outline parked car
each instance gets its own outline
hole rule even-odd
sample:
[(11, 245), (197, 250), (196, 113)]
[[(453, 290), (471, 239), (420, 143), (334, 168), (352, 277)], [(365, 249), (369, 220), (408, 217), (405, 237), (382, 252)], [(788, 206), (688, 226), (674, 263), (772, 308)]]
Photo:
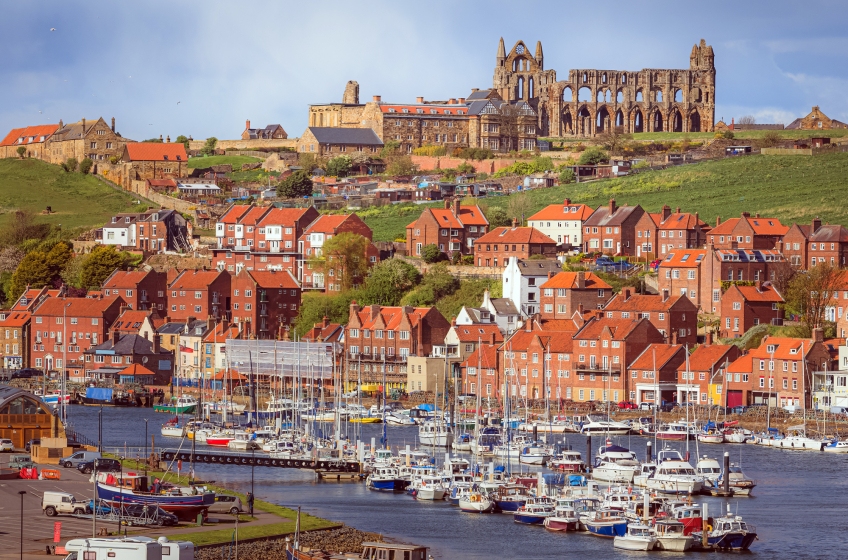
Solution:
[(626, 271), (633, 267), (631, 264), (625, 260), (616, 261), (608, 257), (598, 257), (595, 262), (596, 269), (607, 271)]
[(33, 446), (39, 446), (40, 444), (40, 438), (33, 438), (35, 439), (30, 439), (25, 445), (25, 451), (27, 452), (31, 452)]
[(53, 517), (61, 513), (66, 514), (82, 515), (90, 512), (88, 505), (84, 502), (78, 502), (72, 494), (66, 492), (48, 491), (44, 491), (42, 498), (42, 510), (48, 516)]
[(8, 467), (10, 469), (17, 469), (30, 468), (35, 466), (29, 454), (16, 454), (10, 456), (10, 459)]
[(638, 408), (636, 404), (632, 402), (628, 401), (623, 401), (618, 403), (618, 405), (619, 409), (626, 410), (634, 410)]
[(99, 458), (90, 461), (86, 461), (78, 463), (77, 468), (79, 471), (85, 474), (89, 474), (95, 469), (99, 472), (120, 472), (122, 469), (120, 462), (114, 459)]
[(79, 451), (62, 460), (62, 467), (69, 468), (76, 467), (79, 463), (93, 461), (96, 459), (101, 458), (101, 453), (93, 451)]
[(675, 407), (679, 406), (677, 402), (672, 402), (670, 403), (665, 403), (661, 404), (660, 409), (663, 412), (672, 412)]
[(8, 439), (0, 439), (0, 452), (14, 452), (14, 446), (12, 440)]
[(646, 402), (642, 402), (639, 406), (639, 410), (645, 410), (649, 411), (654, 409), (654, 405), (651, 403)]
[(213, 513), (227, 513), (235, 515), (243, 511), (242, 503), (240, 497), (236, 496), (220, 494), (216, 494), (215, 499), (215, 503), (209, 507), (208, 512)]

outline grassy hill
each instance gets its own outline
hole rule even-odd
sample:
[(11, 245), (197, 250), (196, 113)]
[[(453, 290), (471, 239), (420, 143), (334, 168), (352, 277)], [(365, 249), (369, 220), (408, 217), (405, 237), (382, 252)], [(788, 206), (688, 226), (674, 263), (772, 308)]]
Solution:
[(10, 213), (19, 209), (27, 209), (38, 213), (51, 206), (53, 214), (39, 216), (40, 221), (62, 225), (64, 229), (102, 225), (114, 213), (146, 209), (148, 203), (134, 204), (137, 198), (128, 193), (116, 190), (95, 177), (78, 173), (66, 173), (60, 167), (37, 160), (0, 159), (0, 224), (5, 223)]
[(234, 170), (240, 170), (242, 165), (248, 163), (253, 163), (262, 161), (261, 159), (253, 157), (237, 155), (224, 155), (220, 156), (203, 156), (190, 158), (187, 164), (188, 168), (192, 169), (197, 168), (207, 168), (216, 165), (222, 165), (231, 164)]
[[(835, 153), (815, 157), (795, 156), (767, 156), (757, 155), (704, 162), (657, 171), (648, 171), (627, 177), (535, 190), (522, 195), (529, 199), (534, 212), (549, 204), (560, 203), (566, 198), (594, 206), (608, 203), (610, 198), (615, 198), (618, 204), (641, 204), (646, 210), (657, 211), (665, 204), (690, 212), (698, 212), (703, 220), (713, 224), (717, 215), (724, 219), (737, 216), (744, 211), (778, 218), (785, 223), (807, 223), (816, 216), (827, 222), (848, 225), (848, 215), (841, 200), (848, 182), (848, 153)], [(366, 210), (360, 214), (374, 231), (374, 240), (390, 240), (405, 233), (404, 227), (420, 213), (420, 209), (394, 206)], [(511, 197), (496, 197), (481, 201), (482, 205), (507, 207)]]

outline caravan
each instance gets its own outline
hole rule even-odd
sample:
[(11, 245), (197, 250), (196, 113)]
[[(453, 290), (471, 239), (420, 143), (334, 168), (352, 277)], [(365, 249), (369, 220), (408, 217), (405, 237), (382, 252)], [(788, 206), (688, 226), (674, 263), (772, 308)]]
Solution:
[(68, 553), (64, 560), (98, 560), (102, 559), (127, 560), (181, 560), (194, 560), (194, 546), (192, 542), (170, 541), (164, 536), (157, 540), (147, 537), (140, 536), (130, 538), (116, 539), (97, 538), (73, 539), (67, 542), (65, 548)]

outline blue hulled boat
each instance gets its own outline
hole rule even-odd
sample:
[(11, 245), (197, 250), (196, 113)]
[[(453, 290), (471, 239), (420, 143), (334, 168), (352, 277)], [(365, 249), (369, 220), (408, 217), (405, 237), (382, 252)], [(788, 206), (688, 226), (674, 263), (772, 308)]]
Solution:
[(546, 519), (555, 515), (555, 502), (551, 499), (544, 496), (539, 498), (530, 498), (526, 504), (513, 513), (514, 522), (524, 524), (539, 525), (543, 524)]
[(527, 486), (513, 484), (499, 486), (493, 497), (495, 504), (497, 510), (506, 513), (512, 513), (516, 511), (527, 503), (529, 496)]
[[(713, 521), (713, 529), (707, 532), (707, 543), (719, 549), (726, 550), (748, 550), (751, 545), (757, 538), (756, 527), (743, 521), (741, 516), (734, 516), (729, 513), (724, 517), (718, 518)], [(697, 543), (702, 541), (703, 533), (699, 531), (691, 533)]]
[(611, 538), (624, 536), (627, 532), (627, 520), (624, 516), (622, 511), (618, 510), (613, 510), (603, 509), (595, 512), (587, 518), (583, 522), (588, 532), (596, 536)]
[(190, 488), (167, 485), (160, 485), (157, 479), (151, 484), (148, 476), (132, 474), (125, 474), (116, 476), (112, 473), (98, 473), (97, 498), (112, 504), (128, 503), (133, 504), (155, 504), (164, 510), (173, 513), (179, 518), (185, 520), (195, 520), (198, 513), (203, 513), (215, 502), (215, 493), (204, 491), (196, 487)]

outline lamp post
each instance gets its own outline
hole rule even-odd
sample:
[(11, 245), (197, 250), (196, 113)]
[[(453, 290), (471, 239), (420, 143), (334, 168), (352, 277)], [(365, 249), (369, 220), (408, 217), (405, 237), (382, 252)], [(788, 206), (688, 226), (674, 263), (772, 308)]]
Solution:
[(63, 306), (63, 329), (62, 350), (63, 354), (62, 363), (62, 367), (60, 372), (61, 378), (61, 389), (62, 387), (60, 398), (62, 403), (61, 410), (62, 421), (66, 423), (67, 421), (67, 411), (66, 396), (67, 386), (66, 382), (67, 360), (67, 310), (71, 304), (70, 302)]
[(20, 496), (20, 559), (23, 560), (23, 525), (24, 527), (23, 518), (23, 498), (26, 493), (27, 492), (22, 490), (18, 492)]
[(148, 423), (149, 419), (145, 418), (145, 476), (147, 473), (147, 468), (149, 456), (148, 449)]

